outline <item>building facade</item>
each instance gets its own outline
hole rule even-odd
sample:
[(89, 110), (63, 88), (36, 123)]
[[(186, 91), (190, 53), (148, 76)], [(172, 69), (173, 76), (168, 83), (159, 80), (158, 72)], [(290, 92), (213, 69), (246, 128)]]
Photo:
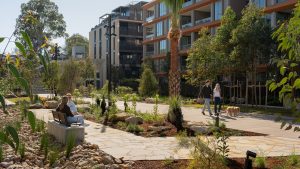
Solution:
[[(249, 2), (249, 0), (184, 0), (185, 1), (180, 12), (181, 16), (181, 23), (180, 23), (182, 34), (178, 48), (179, 48), (180, 69), (184, 72), (186, 65), (186, 59), (188, 54), (188, 50), (193, 42), (198, 39), (198, 32), (205, 27), (209, 29), (212, 34), (216, 33), (217, 28), (220, 24), (220, 20), (226, 8), (229, 6), (235, 11), (238, 16), (241, 16), (241, 12)], [(167, 36), (170, 26), (170, 20), (168, 15), (169, 11), (164, 4), (157, 0), (153, 0), (143, 6), (144, 19), (143, 30), (143, 58), (152, 60), (154, 64), (154, 69), (161, 83), (165, 83), (167, 80), (168, 64), (168, 59), (167, 54), (170, 47), (170, 43), (167, 38)], [(274, 28), (280, 20), (288, 18), (291, 14), (292, 10), (298, 0), (250, 0), (252, 2), (263, 9), (266, 14), (266, 18), (270, 23)]]
[[(112, 32), (115, 36), (112, 36), (111, 45), (111, 59), (112, 69), (116, 70), (113, 75), (113, 77), (116, 73), (120, 75), (117, 77), (130, 78), (138, 78), (140, 74), (141, 65), (143, 48), (142, 46), (143, 36), (143, 32), (142, 25), (143, 21), (142, 10), (142, 6), (146, 4), (146, 2), (141, 1), (136, 3), (130, 4), (126, 6), (121, 6), (117, 8), (112, 11), (113, 16), (112, 17)], [(109, 47), (108, 43), (108, 39), (106, 35), (107, 31), (107, 20), (102, 20), (99, 24), (92, 28), (89, 34), (89, 56), (93, 61), (95, 65), (96, 69), (96, 87), (100, 88), (103, 86), (107, 78), (107, 59)]]

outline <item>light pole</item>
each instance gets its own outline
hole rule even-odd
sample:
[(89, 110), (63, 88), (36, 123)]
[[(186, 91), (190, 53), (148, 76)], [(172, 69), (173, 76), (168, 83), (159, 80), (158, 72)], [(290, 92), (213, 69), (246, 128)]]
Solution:
[(116, 36), (116, 35), (114, 32), (113, 34), (111, 28), (115, 28), (114, 24), (112, 27), (112, 16), (115, 14), (105, 14), (100, 17), (99, 18), (99, 23), (101, 20), (108, 23), (103, 27), (106, 28), (106, 35), (105, 33), (107, 40), (108, 38), (108, 49), (106, 57), (107, 63), (107, 70), (108, 88), (108, 110), (111, 105), (112, 105), (111, 98), (112, 85), (111, 80), (112, 80), (111, 73), (112, 73), (111, 68), (111, 40), (112, 36)]

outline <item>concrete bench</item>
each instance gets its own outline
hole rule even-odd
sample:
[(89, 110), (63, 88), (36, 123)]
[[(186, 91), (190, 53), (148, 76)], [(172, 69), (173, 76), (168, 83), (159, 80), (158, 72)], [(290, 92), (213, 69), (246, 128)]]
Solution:
[(72, 126), (67, 126), (56, 121), (52, 120), (48, 121), (48, 133), (52, 135), (60, 142), (64, 144), (66, 144), (68, 136), (69, 137), (74, 136), (76, 140), (76, 142), (80, 142), (84, 141), (84, 137), (85, 133), (84, 130), (84, 126), (80, 126), (76, 125), (77, 126), (70, 125)]

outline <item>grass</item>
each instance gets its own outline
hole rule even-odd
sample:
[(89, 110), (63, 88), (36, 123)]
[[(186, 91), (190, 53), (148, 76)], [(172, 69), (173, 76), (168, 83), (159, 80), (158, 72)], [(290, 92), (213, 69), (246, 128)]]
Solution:
[(22, 101), (25, 101), (30, 102), (30, 98), (28, 97), (19, 97), (15, 98), (10, 98), (6, 99), (8, 100), (15, 103)]
[(265, 157), (256, 157), (255, 160), (255, 166), (258, 168), (262, 169), (266, 168), (266, 161)]

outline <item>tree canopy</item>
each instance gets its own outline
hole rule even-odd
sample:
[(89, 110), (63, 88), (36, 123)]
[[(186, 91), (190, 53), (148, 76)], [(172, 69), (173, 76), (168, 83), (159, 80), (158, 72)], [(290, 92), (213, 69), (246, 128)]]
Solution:
[(49, 0), (31, 0), (21, 5), (21, 13), (17, 19), (16, 24), (16, 30), (15, 34), (18, 36), (22, 30), (25, 32), (32, 38), (32, 44), (33, 42), (34, 49), (38, 49), (45, 41), (45, 37), (51, 40), (54, 38), (63, 37), (67, 36), (66, 31), (66, 24), (64, 20), (63, 15), (59, 13), (57, 5), (53, 2)]
[(73, 34), (73, 35), (67, 38), (65, 42), (66, 47), (65, 48), (65, 49), (67, 56), (71, 56), (72, 54), (72, 47), (77, 46), (84, 46), (85, 48), (85, 52), (88, 53), (89, 43), (88, 39), (85, 37), (79, 34)]

